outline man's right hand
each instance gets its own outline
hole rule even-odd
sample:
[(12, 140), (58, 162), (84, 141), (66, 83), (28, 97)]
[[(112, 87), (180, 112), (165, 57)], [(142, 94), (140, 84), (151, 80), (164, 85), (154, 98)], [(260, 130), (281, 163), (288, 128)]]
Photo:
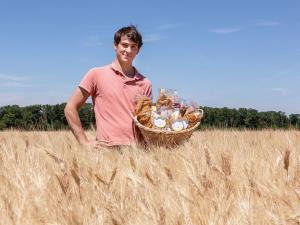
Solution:
[(93, 144), (89, 144), (89, 142), (86, 136), (80, 120), (79, 113), (78, 113), (80, 109), (84, 104), (89, 96), (88, 92), (82, 88), (78, 87), (73, 94), (66, 105), (64, 110), (65, 114), (65, 116), (67, 120), (72, 132), (77, 140), (80, 144), (89, 146), (93, 146)]
[(103, 142), (97, 141), (89, 141), (91, 140), (80, 143), (82, 146), (88, 148), (89, 150), (93, 150), (98, 149), (105, 147), (110, 147), (109, 145)]

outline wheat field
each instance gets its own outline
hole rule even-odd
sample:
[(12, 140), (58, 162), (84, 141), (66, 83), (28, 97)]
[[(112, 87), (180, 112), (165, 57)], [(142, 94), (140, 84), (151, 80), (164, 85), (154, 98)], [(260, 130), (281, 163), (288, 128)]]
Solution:
[[(81, 148), (69, 131), (45, 132), (25, 132), (11, 131), (0, 132), (0, 225), (33, 225), (37, 224), (56, 225), (93, 225), (100, 224), (125, 225), (130, 224), (155, 225), (206, 224), (210, 225), (225, 224), (300, 224), (300, 132), (293, 130), (283, 131), (279, 130), (251, 131), (215, 130), (195, 132), (189, 142), (175, 149), (153, 148), (147, 150), (134, 147), (117, 150), (98, 149), (92, 150)], [(88, 137), (94, 137), (94, 131), (88, 131)]]

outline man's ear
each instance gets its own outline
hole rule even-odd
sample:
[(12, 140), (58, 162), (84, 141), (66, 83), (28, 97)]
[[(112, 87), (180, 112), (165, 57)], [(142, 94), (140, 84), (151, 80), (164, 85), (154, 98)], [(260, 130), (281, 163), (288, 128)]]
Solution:
[(114, 43), (114, 49), (116, 50), (117, 49), (117, 45), (115, 41)]

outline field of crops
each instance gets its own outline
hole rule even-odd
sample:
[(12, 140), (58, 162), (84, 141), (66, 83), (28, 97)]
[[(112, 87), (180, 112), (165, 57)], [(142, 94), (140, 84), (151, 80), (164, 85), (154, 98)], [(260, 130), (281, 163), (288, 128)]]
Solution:
[[(35, 224), (60, 225), (132, 224), (155, 225), (172, 224), (176, 225), (197, 224), (215, 225), (220, 224), (240, 225), (247, 224), (300, 224), (300, 132), (292, 130), (286, 131), (276, 130), (254, 131), (213, 130), (196, 132), (188, 143), (175, 149), (154, 148), (150, 149), (126, 148), (119, 150), (110, 150), (106, 149), (90, 150), (82, 148), (78, 145), (71, 133), (66, 131), (48, 132), (31, 132), (9, 131), (0, 132), (0, 225), (31, 225)], [(87, 135), (92, 138), (95, 134), (91, 130)]]

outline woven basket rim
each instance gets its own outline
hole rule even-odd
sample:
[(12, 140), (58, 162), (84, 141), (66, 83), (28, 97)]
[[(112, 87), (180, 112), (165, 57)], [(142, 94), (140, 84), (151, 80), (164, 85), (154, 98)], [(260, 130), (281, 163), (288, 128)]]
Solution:
[(195, 130), (200, 124), (200, 122), (197, 123), (197, 124), (190, 128), (179, 131), (168, 131), (155, 129), (147, 127), (141, 124), (140, 123), (137, 119), (137, 117), (132, 115), (132, 117), (136, 125), (140, 128), (144, 130), (153, 132), (158, 134), (162, 133), (160, 134), (177, 134), (189, 132)]

